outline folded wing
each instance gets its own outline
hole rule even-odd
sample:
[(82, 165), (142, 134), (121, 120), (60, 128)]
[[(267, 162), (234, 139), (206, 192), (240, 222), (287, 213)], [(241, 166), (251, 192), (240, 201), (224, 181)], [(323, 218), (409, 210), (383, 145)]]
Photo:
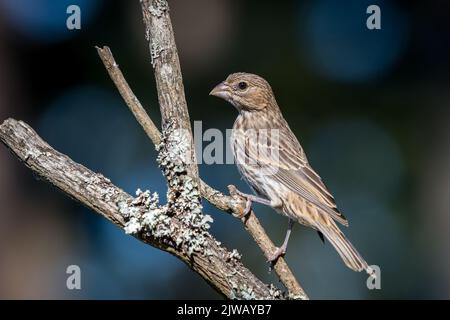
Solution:
[[(257, 166), (266, 170), (272, 179), (282, 184), (324, 212), (343, 225), (348, 226), (348, 222), (344, 216), (338, 210), (333, 196), (328, 190), (318, 174), (311, 167), (303, 150), (295, 136), (288, 128), (286, 129), (279, 129), (277, 133), (277, 140), (273, 133), (259, 132), (254, 137), (248, 137), (245, 148), (247, 157)], [(260, 137), (265, 134), (269, 137)], [(265, 142), (270, 140), (270, 144)]]

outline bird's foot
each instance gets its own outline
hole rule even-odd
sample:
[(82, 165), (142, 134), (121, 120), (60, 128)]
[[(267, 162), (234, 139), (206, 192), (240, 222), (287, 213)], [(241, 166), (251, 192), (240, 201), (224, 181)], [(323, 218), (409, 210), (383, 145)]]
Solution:
[(228, 188), (230, 192), (231, 195), (233, 196), (237, 195), (246, 200), (246, 205), (244, 210), (242, 214), (238, 215), (239, 219), (246, 216), (250, 213), (252, 205), (252, 202), (256, 202), (264, 205), (271, 206), (272, 206), (272, 202), (266, 199), (253, 195), (244, 193), (238, 190), (237, 189), (234, 185), (229, 185)]
[(250, 198), (250, 196), (240, 191), (233, 185), (229, 185), (228, 188), (231, 196), (238, 196), (245, 199), (246, 203), (243, 211), (242, 211), (238, 213), (233, 213), (234, 216), (240, 219), (241, 219), (247, 216), (251, 212), (252, 206), (252, 201)]
[(277, 247), (274, 253), (270, 255), (267, 262), (271, 264), (271, 265), (275, 264), (275, 263), (278, 259), (286, 254), (286, 249), (282, 247)]
[(252, 208), (252, 203), (251, 196), (247, 194), (243, 193), (240, 191), (236, 189), (236, 194), (237, 194), (243, 198), (247, 199), (246, 200), (246, 205), (243, 212), (241, 217), (240, 218), (246, 217), (250, 212)]

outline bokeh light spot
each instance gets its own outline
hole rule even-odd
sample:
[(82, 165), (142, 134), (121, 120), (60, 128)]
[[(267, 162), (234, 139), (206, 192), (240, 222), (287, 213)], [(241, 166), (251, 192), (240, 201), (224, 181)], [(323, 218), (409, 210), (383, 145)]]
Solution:
[(299, 18), (300, 39), (308, 60), (313, 71), (329, 79), (340, 81), (347, 81), (351, 82), (366, 81), (384, 75), (390, 71), (404, 51), (408, 36), (408, 21), (407, 16), (391, 3), (383, 2), (377, 2), (381, 9), (381, 30), (369, 30), (366, 26), (366, 21), (369, 16), (366, 12), (367, 7), (374, 1), (362, 0), (350, 0), (345, 2), (330, 0), (318, 0), (301, 7)]
[(78, 5), (81, 10), (81, 31), (90, 22), (98, 10), (100, 0), (4, 0), (0, 0), (0, 8), (1, 16), (9, 23), (11, 27), (27, 37), (38, 42), (56, 42), (68, 38), (77, 34), (77, 32), (67, 29), (66, 25), (66, 21), (69, 16), (66, 12), (68, 6), (73, 5)]

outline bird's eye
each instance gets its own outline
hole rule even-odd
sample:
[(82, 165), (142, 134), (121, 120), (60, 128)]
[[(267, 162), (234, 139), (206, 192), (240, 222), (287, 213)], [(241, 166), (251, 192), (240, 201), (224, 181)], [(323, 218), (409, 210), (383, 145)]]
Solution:
[(248, 86), (246, 82), (239, 82), (238, 86), (240, 90), (245, 90), (247, 87)]

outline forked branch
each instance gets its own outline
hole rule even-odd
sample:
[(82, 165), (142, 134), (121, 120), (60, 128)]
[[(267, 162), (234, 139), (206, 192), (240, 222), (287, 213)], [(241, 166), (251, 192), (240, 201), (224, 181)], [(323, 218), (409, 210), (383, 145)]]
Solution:
[[(0, 125), (0, 140), (28, 167), (44, 179), (57, 187), (71, 197), (97, 212), (140, 240), (178, 257), (202, 277), (218, 292), (227, 298), (250, 299), (284, 299), (283, 295), (272, 286), (265, 285), (240, 262), (240, 257), (234, 250), (230, 252), (219, 244), (208, 231), (209, 216), (203, 214), (200, 197), (205, 198), (219, 209), (239, 217), (245, 208), (245, 200), (234, 193), (228, 196), (214, 189), (200, 179), (196, 162), (189, 116), (175, 40), (170, 19), (167, 0), (141, 0), (144, 23), (157, 85), (158, 97), (163, 126), (162, 135), (127, 83), (108, 47), (96, 48), (109, 74), (129, 108), (159, 151), (158, 161), (168, 183), (168, 203), (160, 206), (158, 197), (147, 192), (141, 193), (135, 198), (126, 193), (100, 174), (91, 171), (50, 147), (25, 123), (10, 118)], [(276, 249), (253, 212), (240, 220), (267, 258)], [(280, 257), (273, 267), (288, 292), (290, 298), (308, 299), (284, 259)]]
[[(115, 84), (127, 105), (152, 142), (156, 145), (160, 143), (161, 139), (161, 134), (129, 86), (112, 54), (110, 48), (106, 46), (102, 48), (97, 47), (97, 51), (107, 70), (111, 78)], [(245, 200), (238, 195), (228, 196), (208, 185), (207, 183), (200, 179), (200, 195), (217, 208), (236, 217), (240, 216), (245, 209)], [(276, 249), (274, 244), (269, 237), (260, 223), (253, 210), (246, 217), (240, 219), (247, 231), (261, 249), (267, 260)], [(290, 296), (305, 299), (307, 299), (307, 295), (299, 284), (283, 257), (280, 257), (275, 263), (273, 267), (280, 280), (287, 289)]]
[[(95, 173), (54, 149), (41, 139), (33, 129), (23, 122), (12, 119), (8, 119), (0, 125), (0, 139), (27, 167), (44, 180), (57, 187), (67, 195), (100, 214), (107, 219), (123, 229), (130, 226), (129, 222), (132, 217), (140, 215), (151, 221), (152, 231), (144, 230), (135, 234), (136, 238), (152, 246), (175, 255), (201, 276), (218, 292), (227, 298), (248, 299), (277, 299), (282, 298), (280, 292), (264, 284), (251, 273), (240, 261), (236, 254), (227, 250), (216, 241), (207, 231), (197, 232), (193, 226), (187, 224), (175, 216), (171, 216), (165, 206), (158, 206), (157, 201), (148, 194), (143, 193), (134, 198), (115, 185), (108, 179), (99, 173)], [(202, 239), (202, 243), (189, 241), (189, 235), (195, 236), (194, 240)]]

